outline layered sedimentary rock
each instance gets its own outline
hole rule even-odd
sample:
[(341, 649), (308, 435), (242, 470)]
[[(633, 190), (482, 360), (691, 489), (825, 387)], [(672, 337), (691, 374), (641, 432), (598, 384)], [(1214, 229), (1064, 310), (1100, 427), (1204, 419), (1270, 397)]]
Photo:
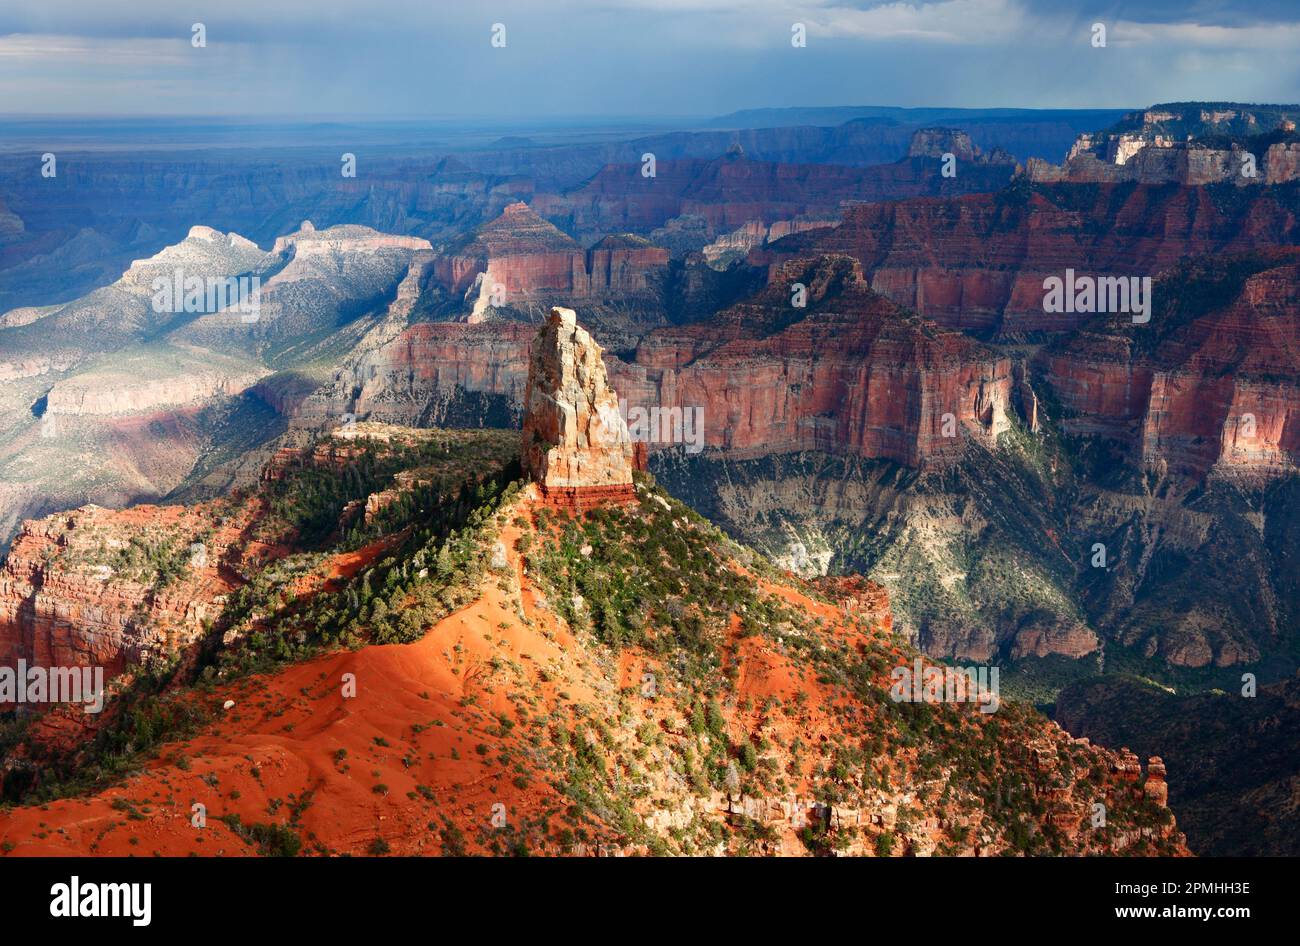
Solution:
[[(1300, 257), (1292, 250), (1228, 261), (1207, 262), (1174, 270), (1163, 284), (1174, 302), (1156, 314), (1155, 336), (1146, 336), (1121, 322), (1102, 319), (1043, 353), (1039, 361), (1066, 413), (1062, 423), (1068, 432), (1099, 435), (1120, 441), (1132, 449), (1134, 461), (1195, 478), (1211, 473), (1238, 478), (1271, 478), (1295, 472), (1300, 458), (1300, 357), (1293, 341), (1300, 336)], [(1206, 298), (1226, 297), (1228, 301), (1187, 318), (1179, 311)]]
[[(752, 300), (728, 309), (709, 322), (649, 332), (628, 362), (607, 356), (609, 376), (628, 408), (669, 418), (648, 436), (650, 450), (683, 446), (683, 422), (689, 414), (703, 421), (693, 450), (707, 447), (738, 457), (813, 449), (897, 461), (913, 467), (944, 462), (960, 454), (968, 438), (990, 446), (1008, 426), (1016, 382), (1011, 361), (957, 333), (938, 331), (870, 291), (854, 261), (842, 257), (790, 263), (783, 277)], [(516, 418), (523, 395), (531, 328), (513, 323), (482, 325), (417, 324), (348, 369), (328, 389), (309, 399), (298, 422), (309, 426), (345, 412), (397, 423), (447, 422), (475, 404), (500, 424)], [(792, 306), (789, 286), (800, 281), (807, 286), (807, 306)]]
[(1221, 104), (1210, 106), (1179, 102), (1128, 114), (1110, 130), (1080, 135), (1061, 166), (1031, 157), (1025, 168), (1030, 179), (1035, 181), (1175, 183), (1189, 187), (1226, 182), (1241, 185), (1281, 183), (1296, 179), (1300, 145), (1295, 132), (1300, 110), (1293, 107), (1262, 107)]
[(1097, 650), (1099, 643), (1097, 634), (1081, 622), (1058, 617), (1034, 616), (1024, 622), (1017, 632), (1009, 655), (1014, 659), (1032, 656), (1041, 658), (1053, 654), (1060, 654), (1073, 658), (1081, 658)]
[[(0, 478), (21, 487), (21, 496), (44, 495), (47, 502), (35, 508), (24, 498), (23, 516), (92, 502), (109, 506), (157, 499), (177, 488), (190, 474), (202, 474), (203, 455), (221, 441), (239, 444), (225, 455), (255, 453), (260, 443), (278, 433), (275, 412), (287, 412), (320, 382), (322, 356), (355, 347), (359, 338), (394, 338), (408, 323), (433, 254), (427, 240), (348, 226), (319, 229), (306, 222), (267, 252), (240, 235), (194, 225), (181, 241), (132, 262), (116, 281), (84, 297), (5, 321), (0, 333)], [(0, 495), (0, 548), (9, 540), (18, 509)], [(221, 471), (210, 487), (221, 490), (230, 479)]]
[(728, 233), (723, 234), (702, 248), (702, 257), (714, 268), (722, 269), (736, 260), (743, 260), (751, 250), (795, 233), (839, 225), (838, 215), (817, 217), (807, 216), (781, 221), (768, 225), (756, 220), (748, 223)]
[(591, 294), (643, 292), (654, 288), (650, 283), (651, 274), (661, 271), (668, 261), (668, 252), (645, 239), (631, 234), (614, 234), (601, 239), (586, 252), (586, 267), (588, 287)]
[(525, 396), (521, 456), (524, 473), (537, 483), (543, 496), (550, 501), (581, 505), (587, 502), (636, 501), (632, 484), (633, 450), (627, 427), (619, 412), (618, 397), (608, 383), (600, 346), (577, 324), (574, 310), (554, 307), (532, 343)]
[(312, 256), (322, 256), (340, 252), (372, 251), (386, 249), (431, 250), (430, 242), (424, 238), (395, 234), (382, 233), (365, 226), (345, 225), (319, 230), (307, 219), (297, 232), (279, 237), (275, 241), (272, 252), (276, 254), (290, 254), (297, 260)]
[(121, 378), (118, 384), (109, 385), (103, 377), (89, 379), (77, 377), (55, 384), (47, 396), (47, 410), (51, 415), (68, 414), (84, 416), (124, 414), (207, 401), (214, 398), (236, 395), (248, 389), (269, 372), (263, 369), (236, 373), (209, 370), (155, 379)]
[(643, 293), (651, 289), (649, 278), (668, 264), (668, 252), (639, 237), (611, 235), (598, 242), (586, 251), (573, 239), (543, 219), (526, 204), (519, 202), (507, 206), (501, 216), (479, 228), (471, 239), (439, 256), (432, 267), (435, 281), (455, 298), (463, 297), (471, 306), (471, 322), (481, 317), (489, 306), (498, 308), (558, 297), (581, 300), (615, 295)]
[(1199, 186), (1218, 183), (1248, 185), (1285, 183), (1299, 178), (1300, 142), (1291, 141), (1262, 145), (1257, 153), (1242, 145), (1213, 148), (1159, 138), (1149, 142), (1141, 141), (1123, 142), (1130, 146), (1121, 150), (1120, 155), (1128, 158), (1122, 162), (1105, 160), (1093, 151), (1084, 149), (1060, 166), (1032, 158), (1025, 169), (1029, 179), (1038, 182), (1106, 183), (1135, 182), (1146, 184), (1176, 183), (1185, 186)]
[(519, 424), (528, 369), (529, 349), (536, 331), (533, 326), (517, 322), (475, 323), (419, 323), (402, 330), (395, 338), (359, 354), (337, 372), (334, 378), (302, 401), (294, 410), (293, 425), (309, 428), (337, 425), (344, 414), (397, 424), (439, 424), (467, 426), (513, 426)]
[[(869, 290), (859, 266), (842, 256), (788, 263), (759, 296), (725, 311), (709, 323), (653, 332), (639, 345), (634, 362), (614, 370), (615, 382), (631, 407), (703, 412), (703, 444), (736, 457), (813, 450), (895, 460), (911, 467), (957, 457), (968, 438), (990, 445), (1008, 427), (1013, 379), (1011, 361), (956, 333), (940, 332)], [(805, 286), (806, 307), (792, 305), (792, 286)]]
[(944, 326), (983, 332), (1062, 331), (1077, 327), (1090, 316), (1081, 312), (1047, 312), (1045, 279), (1066, 275), (1154, 277), (1185, 256), (1291, 244), (1300, 239), (1300, 222), (1281, 190), (1252, 188), (1226, 204), (1207, 189), (1100, 184), (1083, 190), (1073, 185), (1030, 185), (1023, 182), (1005, 191), (946, 200), (920, 199), (847, 208), (840, 227), (798, 234), (750, 253), (750, 262), (771, 267), (774, 275), (782, 261), (815, 253), (845, 253), (859, 259), (874, 290)]
[(534, 205), (548, 219), (561, 220), (571, 233), (596, 234), (618, 229), (647, 234), (679, 218), (699, 218), (711, 237), (756, 221), (768, 226), (805, 215), (832, 213), (848, 202), (893, 199), (922, 195), (961, 194), (996, 189), (1008, 183), (1015, 165), (1005, 153), (977, 159), (972, 145), (966, 152), (972, 160), (961, 164), (955, 178), (942, 175), (940, 155), (930, 156), (924, 142), (920, 152), (891, 164), (860, 167), (826, 164), (787, 164), (751, 160), (738, 150), (712, 160), (686, 159), (657, 161), (653, 175), (643, 173), (644, 164), (609, 165), (580, 187), (564, 194), (539, 194)]
[(226, 520), (215, 507), (137, 507), (119, 512), (90, 506), (24, 523), (0, 571), (0, 666), (14, 666), (18, 660), (44, 667), (101, 667), (106, 681), (132, 666), (171, 656), (204, 633), (205, 622), (216, 620), (231, 583), (221, 570), (222, 562), (253, 561), (267, 551), (241, 533), (248, 522), (239, 516)]

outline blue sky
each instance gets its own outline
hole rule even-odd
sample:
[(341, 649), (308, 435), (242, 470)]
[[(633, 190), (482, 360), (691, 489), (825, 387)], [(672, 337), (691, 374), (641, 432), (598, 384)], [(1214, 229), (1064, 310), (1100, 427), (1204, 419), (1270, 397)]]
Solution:
[[(0, 113), (107, 115), (266, 115), (499, 119), (554, 116), (708, 116), (751, 107), (870, 104), (911, 106), (1134, 107), (1161, 101), (1199, 99), (1275, 102), (1300, 101), (1300, 0), (1223, 3), (1209, 0), (1153, 0), (1088, 4), (1087, 0), (950, 0), (882, 3), (845, 0), (481, 0), (454, 2), (395, 0), (55, 0), (0, 7)], [(1107, 25), (1107, 48), (1091, 46), (1093, 22)], [(207, 48), (191, 46), (191, 25), (206, 25)], [(807, 47), (790, 46), (793, 23), (806, 25)], [(505, 48), (490, 45), (493, 23), (505, 24)]]

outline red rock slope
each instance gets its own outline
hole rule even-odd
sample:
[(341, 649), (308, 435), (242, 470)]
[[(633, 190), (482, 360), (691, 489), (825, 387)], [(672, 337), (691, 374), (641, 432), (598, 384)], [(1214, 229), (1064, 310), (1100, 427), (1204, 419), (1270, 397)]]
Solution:
[[(635, 520), (556, 524), (526, 492), (492, 519), (503, 551), (477, 597), (412, 643), (334, 652), (268, 674), (174, 697), (207, 707), (214, 718), (192, 738), (168, 742), (137, 774), (98, 794), (0, 813), (0, 840), (9, 854), (236, 855), (298, 851), (311, 854), (608, 853), (703, 853), (994, 854), (1021, 846), (1065, 853), (1187, 853), (1160, 793), (1161, 773), (1153, 763), (1144, 787), (1136, 758), (1078, 742), (1033, 713), (1006, 705), (994, 718), (967, 707), (940, 706), (921, 737), (903, 735), (900, 704), (863, 700), (894, 666), (912, 658), (890, 635), (887, 604), (875, 586), (805, 588), (706, 548), (720, 540), (678, 505), (643, 485), (640, 512), (653, 530), (685, 536), (692, 586), (732, 575), (752, 590), (746, 611), (716, 629), (715, 698), (684, 684), (664, 654), (651, 645), (603, 646), (586, 621), (569, 621), (553, 596), (562, 578), (544, 563), (578, 528), (604, 551), (582, 553), (615, 569), (618, 553), (609, 546)], [(785, 617), (776, 634), (754, 631), (759, 601)], [(1089, 826), (1097, 801), (1107, 805), (1107, 828)], [(700, 576), (696, 554), (711, 554), (716, 576)]]

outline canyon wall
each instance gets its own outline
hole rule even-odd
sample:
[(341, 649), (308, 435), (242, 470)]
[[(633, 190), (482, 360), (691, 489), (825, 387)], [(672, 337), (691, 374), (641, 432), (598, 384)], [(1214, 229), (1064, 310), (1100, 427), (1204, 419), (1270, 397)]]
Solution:
[(802, 216), (833, 213), (846, 204), (927, 195), (955, 195), (999, 189), (1011, 179), (1015, 163), (1000, 153), (994, 162), (965, 149), (955, 178), (942, 176), (940, 156), (921, 151), (892, 164), (858, 167), (824, 164), (784, 164), (751, 160), (736, 152), (711, 160), (659, 160), (653, 176), (645, 176), (639, 163), (607, 166), (580, 187), (562, 194), (538, 194), (533, 205), (541, 215), (560, 222), (569, 232), (584, 235), (626, 230), (644, 234), (667, 225), (676, 218), (699, 218), (714, 236), (756, 221), (768, 226)]
[[(792, 308), (786, 288), (777, 285), (706, 323), (652, 331), (644, 337), (630, 362), (605, 355), (611, 384), (629, 408), (703, 412), (702, 446), (740, 456), (813, 449), (892, 459), (913, 467), (958, 456), (968, 437), (990, 446), (1008, 426), (1014, 381), (1011, 361), (954, 332), (938, 332), (870, 291), (851, 259), (838, 258), (789, 264), (788, 281), (807, 280), (810, 292), (807, 309)], [(421, 322), (339, 372), (332, 384), (308, 398), (296, 422), (302, 426), (323, 425), (345, 413), (393, 422), (439, 422), (474, 396), (489, 396), (502, 423), (518, 416), (533, 328), (515, 323), (480, 325)], [(654, 439), (650, 449), (681, 445)]]
[(860, 261), (874, 290), (946, 327), (982, 332), (1064, 331), (1079, 327), (1086, 314), (1044, 311), (1044, 279), (1073, 270), (1079, 274), (1155, 277), (1185, 256), (1224, 253), (1300, 242), (1300, 217), (1296, 209), (1296, 183), (1277, 188), (1252, 188), (1227, 205), (1207, 189), (1129, 185), (1030, 185), (1024, 182), (1006, 191), (947, 200), (922, 199), (849, 207), (839, 227), (798, 234), (750, 252), (751, 263), (768, 266), (774, 277), (783, 261), (818, 253), (845, 253)]
[[(1103, 435), (1131, 448), (1135, 462), (1198, 478), (1210, 473), (1259, 481), (1296, 472), (1300, 458), (1300, 355), (1294, 341), (1300, 337), (1300, 262), (1295, 251), (1280, 251), (1240, 261), (1248, 273), (1231, 279), (1235, 288), (1227, 302), (1176, 325), (1177, 309), (1171, 307), (1161, 316), (1171, 323), (1148, 345), (1122, 324), (1101, 320), (1041, 353), (1040, 366), (1066, 412), (1061, 424), (1070, 433)], [(1202, 285), (1196, 278), (1216, 263), (1175, 271), (1169, 278), (1166, 291), (1193, 296)]]
[(19, 659), (45, 667), (102, 667), (106, 681), (134, 666), (169, 658), (204, 634), (205, 623), (216, 619), (231, 585), (230, 564), (257, 560), (268, 551), (242, 534), (249, 521), (241, 515), (226, 519), (215, 506), (165, 507), (141, 505), (119, 512), (92, 506), (24, 522), (0, 570), (0, 665), (15, 666)]

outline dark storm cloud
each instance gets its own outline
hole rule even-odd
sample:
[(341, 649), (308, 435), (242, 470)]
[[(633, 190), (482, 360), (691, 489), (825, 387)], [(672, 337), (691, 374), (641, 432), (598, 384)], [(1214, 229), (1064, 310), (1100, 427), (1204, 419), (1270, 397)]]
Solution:
[[(1089, 4), (1075, 0), (946, 0), (880, 3), (827, 0), (492, 0), (472, 4), (403, 0), (202, 0), (195, 2), (65, 0), (56, 4), (8, 5), (0, 10), (0, 112), (311, 114), (366, 116), (707, 115), (756, 106), (852, 104), (1133, 107), (1170, 99), (1294, 100), (1300, 98), (1295, 50), (1300, 38), (1298, 3), (1268, 0), (1257, 3), (1157, 0)], [(1108, 25), (1108, 48), (1092, 48), (1089, 27), (1098, 20)], [(494, 21), (507, 25), (507, 48), (492, 49), (488, 37)], [(806, 24), (808, 47), (796, 50), (789, 44), (793, 22)], [(190, 47), (190, 24), (206, 24), (208, 48)]]

